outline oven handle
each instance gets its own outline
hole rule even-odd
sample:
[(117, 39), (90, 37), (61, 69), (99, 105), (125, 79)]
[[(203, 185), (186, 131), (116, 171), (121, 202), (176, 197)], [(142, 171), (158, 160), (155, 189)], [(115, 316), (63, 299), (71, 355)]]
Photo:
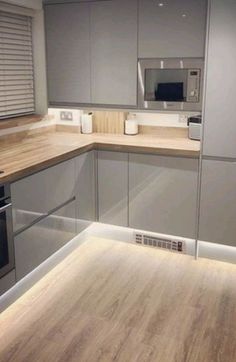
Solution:
[(0, 208), (0, 213), (2, 213), (12, 206), (12, 203), (8, 203), (8, 204)]

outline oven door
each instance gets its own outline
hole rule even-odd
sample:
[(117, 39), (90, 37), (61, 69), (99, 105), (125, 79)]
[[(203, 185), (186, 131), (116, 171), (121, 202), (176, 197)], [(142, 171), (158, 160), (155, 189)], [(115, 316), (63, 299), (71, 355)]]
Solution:
[(202, 92), (204, 60), (203, 58), (160, 58), (158, 59), (139, 59), (138, 66), (138, 105), (139, 109), (150, 109), (164, 111), (196, 111), (200, 112), (202, 107)]
[(9, 199), (0, 200), (0, 278), (9, 272), (13, 269), (15, 264), (14, 259), (13, 233), (12, 218), (12, 206)]

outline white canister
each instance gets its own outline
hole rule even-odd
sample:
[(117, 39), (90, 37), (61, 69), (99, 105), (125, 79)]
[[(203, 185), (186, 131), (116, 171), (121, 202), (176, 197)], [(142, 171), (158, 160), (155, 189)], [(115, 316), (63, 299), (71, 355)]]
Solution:
[(81, 117), (81, 133), (86, 134), (90, 134), (94, 131), (93, 130), (92, 113), (88, 113), (90, 114), (83, 114)]
[(138, 123), (136, 119), (129, 119), (131, 120), (126, 120), (125, 123), (125, 134), (128, 135), (137, 135), (138, 133)]

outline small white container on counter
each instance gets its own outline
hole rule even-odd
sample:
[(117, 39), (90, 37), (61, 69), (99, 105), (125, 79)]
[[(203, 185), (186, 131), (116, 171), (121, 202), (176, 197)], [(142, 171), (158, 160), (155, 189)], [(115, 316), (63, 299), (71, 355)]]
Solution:
[(125, 134), (128, 135), (137, 135), (138, 133), (138, 123), (136, 119), (129, 119), (125, 121)]
[(81, 117), (81, 133), (86, 134), (91, 134), (93, 131), (93, 126), (92, 113), (88, 113), (90, 114), (83, 114)]

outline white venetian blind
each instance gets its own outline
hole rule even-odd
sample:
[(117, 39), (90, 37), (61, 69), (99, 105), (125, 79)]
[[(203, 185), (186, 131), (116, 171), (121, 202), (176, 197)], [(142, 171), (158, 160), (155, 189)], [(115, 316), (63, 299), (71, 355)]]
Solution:
[(31, 114), (35, 112), (34, 103), (34, 90), (33, 67), (32, 40), (32, 17), (5, 12), (0, 10), (0, 119), (12, 117), (27, 114)]

